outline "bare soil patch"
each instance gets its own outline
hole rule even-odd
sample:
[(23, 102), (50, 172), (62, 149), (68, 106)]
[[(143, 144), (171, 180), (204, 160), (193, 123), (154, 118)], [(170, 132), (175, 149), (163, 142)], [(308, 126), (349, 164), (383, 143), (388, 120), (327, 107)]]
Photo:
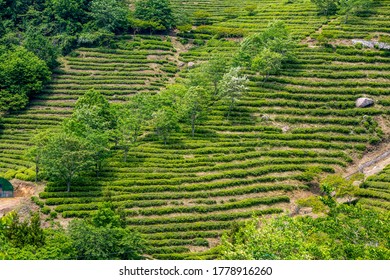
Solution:
[(23, 218), (27, 217), (31, 211), (38, 211), (39, 207), (31, 201), (31, 196), (36, 195), (40, 192), (43, 191), (44, 185), (40, 184), (35, 184), (30, 182), (14, 179), (10, 181), (14, 187), (14, 198), (8, 198), (0, 199), (0, 217), (11, 211), (16, 211)]

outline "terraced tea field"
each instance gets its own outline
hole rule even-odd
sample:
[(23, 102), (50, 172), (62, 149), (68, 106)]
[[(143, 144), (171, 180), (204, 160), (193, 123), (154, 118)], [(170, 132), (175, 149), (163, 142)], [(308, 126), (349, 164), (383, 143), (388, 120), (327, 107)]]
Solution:
[(5, 172), (10, 169), (16, 171), (25, 167), (30, 167), (31, 163), (24, 160), (24, 153), (29, 144), (29, 139), (38, 131), (55, 126), (71, 113), (72, 108), (77, 98), (84, 94), (86, 90), (93, 88), (104, 94), (111, 102), (123, 102), (127, 97), (136, 93), (149, 92), (157, 92), (163, 87), (168, 79), (173, 76), (176, 70), (176, 62), (174, 62), (174, 49), (171, 43), (158, 37), (138, 36), (131, 40), (126, 40), (126, 37), (118, 37), (116, 49), (100, 48), (82, 48), (62, 60), (62, 66), (54, 75), (52, 83), (47, 86), (45, 90), (30, 103), (30, 107), (26, 110), (8, 115), (2, 120), (2, 129), (0, 135), (0, 152), (1, 156), (0, 173)]
[[(27, 110), (6, 117), (0, 136), (0, 172), (33, 166), (22, 157), (32, 135), (38, 130), (55, 126), (70, 113), (75, 100), (88, 89), (95, 88), (113, 102), (124, 102), (129, 95), (158, 91), (174, 80), (179, 81), (188, 75), (188, 67), (177, 67), (182, 62), (204, 62), (214, 53), (232, 54), (238, 49), (240, 38), (216, 39), (213, 35), (230, 37), (234, 34), (247, 34), (263, 30), (272, 18), (283, 19), (295, 37), (302, 41), (295, 51), (296, 59), (285, 65), (280, 75), (271, 77), (266, 81), (249, 69), (244, 70), (250, 79), (248, 92), (242, 97), (233, 113), (227, 118), (226, 104), (218, 103), (209, 111), (207, 121), (198, 128), (193, 139), (188, 126), (173, 135), (166, 146), (151, 133), (145, 136), (140, 144), (130, 152), (126, 164), (120, 151), (110, 159), (99, 180), (92, 178), (86, 184), (72, 187), (72, 191), (67, 194), (65, 186), (48, 185), (40, 196), (46, 204), (65, 218), (89, 216), (104, 201), (111, 200), (115, 206), (125, 208), (128, 225), (142, 233), (149, 245), (148, 254), (160, 259), (213, 258), (213, 251), (206, 251), (218, 243), (218, 238), (235, 223), (255, 216), (294, 211), (294, 200), (310, 195), (309, 186), (314, 170), (324, 174), (342, 171), (370, 147), (388, 136), (378, 124), (385, 124), (388, 120), (390, 101), (390, 53), (384, 50), (357, 48), (348, 39), (389, 35), (387, 28), (390, 22), (390, 1), (376, 1), (374, 13), (364, 18), (353, 18), (346, 24), (338, 17), (331, 18), (319, 17), (310, 1), (258, 1), (248, 0), (237, 8), (237, 2), (225, 0), (186, 2), (173, 0), (173, 4), (191, 12), (204, 9), (209, 12), (213, 25), (201, 26), (181, 37), (142, 36), (118, 38), (117, 48), (80, 48), (73, 55), (64, 58), (62, 67), (55, 75), (55, 79)], [(376, 181), (386, 181), (385, 173), (370, 179), (366, 184), (369, 188), (360, 192), (382, 192), (377, 196), (387, 201), (385, 183), (378, 187)], [(324, 48), (314, 40), (324, 31), (338, 34), (342, 41), (334, 37), (333, 47)], [(374, 108), (355, 108), (355, 100), (363, 95), (376, 100)], [(359, 203), (387, 209), (386, 202), (365, 198)], [(257, 14), (249, 17), (242, 7), (257, 3)], [(174, 48), (185, 38), (189, 39), (190, 49)], [(201, 46), (193, 46), (193, 39), (203, 39)], [(237, 12), (235, 18), (228, 17), (232, 8)], [(359, 27), (359, 22), (365, 22), (365, 27)]]
[(376, 175), (371, 176), (367, 178), (362, 187), (358, 192), (360, 198), (358, 203), (364, 207), (377, 209), (386, 211), (390, 211), (390, 166), (387, 166), (383, 171)]

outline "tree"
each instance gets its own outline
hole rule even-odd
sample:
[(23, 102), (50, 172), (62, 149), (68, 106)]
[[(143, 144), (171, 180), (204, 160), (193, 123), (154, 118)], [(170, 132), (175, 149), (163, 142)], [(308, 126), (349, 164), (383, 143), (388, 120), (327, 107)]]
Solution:
[(265, 80), (267, 80), (270, 74), (277, 74), (279, 70), (280, 70), (282, 66), (282, 62), (283, 58), (282, 54), (270, 50), (270, 49), (266, 48), (252, 60), (252, 69), (259, 72), (263, 75)]
[(178, 115), (176, 111), (169, 107), (164, 106), (152, 114), (151, 124), (157, 135), (163, 139), (165, 145), (167, 144), (170, 134), (175, 131), (178, 131), (179, 127), (178, 122)]
[(188, 32), (188, 26), (191, 30), (192, 26), (192, 22), (190, 13), (186, 10), (182, 8), (175, 8), (174, 12), (173, 10), (174, 22), (178, 29), (186, 29)]
[(128, 28), (128, 17), (130, 12), (128, 8), (122, 0), (93, 0), (91, 4), (91, 12), (90, 14), (93, 20), (96, 27), (104, 29), (108, 31), (116, 33), (120, 31)]
[(49, 0), (47, 1), (47, 5), (51, 7), (52, 11), (52, 12), (56, 17), (57, 19), (60, 18), (64, 20), (75, 22), (82, 22), (84, 21), (86, 16), (85, 11), (86, 6), (85, 8), (84, 2), (88, 2), (83, 0)]
[(311, 2), (315, 4), (320, 15), (321, 14), (322, 14), (326, 16), (333, 15), (337, 12), (339, 0), (311, 0)]
[(119, 146), (123, 149), (124, 153), (124, 160), (126, 163), (128, 153), (131, 147), (135, 145), (137, 142), (141, 133), (142, 126), (151, 118), (152, 110), (152, 100), (150, 96), (143, 94), (133, 96), (128, 103), (118, 108), (118, 124), (117, 133), (119, 136)]
[(165, 27), (158, 22), (150, 21), (143, 20), (132, 17), (134, 16), (129, 16), (128, 20), (129, 22), (130, 27), (133, 29), (134, 35), (142, 31), (149, 31), (151, 35), (153, 32), (164, 31), (165, 29)]
[(45, 146), (48, 140), (49, 136), (48, 131), (46, 131), (35, 134), (31, 141), (33, 145), (30, 149), (28, 149), (26, 154), (28, 158), (34, 162), (35, 166), (35, 180), (36, 184), (38, 182), (41, 163), (44, 153)]
[(228, 117), (236, 103), (242, 95), (247, 89), (245, 85), (248, 81), (247, 76), (241, 76), (240, 73), (241, 67), (234, 67), (229, 70), (223, 77), (221, 83), (220, 98), (224, 100), (229, 104)]
[(171, 8), (168, 0), (140, 0), (136, 2), (135, 7), (134, 16), (139, 19), (146, 21), (155, 22), (162, 26), (167, 30), (171, 29), (176, 26), (175, 17)]
[(349, 16), (358, 14), (362, 12), (366, 11), (369, 9), (373, 2), (372, 0), (340, 0), (339, 3), (340, 9), (340, 13), (344, 15), (345, 15), (345, 23), (349, 22), (348, 21)]
[(92, 152), (92, 157), (95, 166), (96, 176), (98, 177), (102, 169), (104, 161), (111, 155), (109, 145), (110, 136), (112, 137), (117, 124), (116, 116), (110, 104), (105, 97), (95, 90), (90, 90), (77, 100), (72, 117), (64, 122), (65, 132), (73, 134), (84, 139), (88, 145), (87, 149)]
[(43, 230), (41, 226), (40, 218), (38, 213), (33, 214), (30, 218), (30, 220), (26, 219), (21, 223), (19, 216), (16, 212), (12, 212), (2, 221), (3, 225), (3, 231), (4, 237), (16, 247), (21, 248), (27, 245), (38, 246), (42, 246), (45, 242), (45, 236)]
[(284, 22), (277, 20), (269, 23), (267, 28), (261, 33), (253, 34), (245, 38), (241, 44), (239, 51), (237, 55), (234, 60), (236, 65), (246, 66), (250, 67), (252, 64), (252, 60), (258, 55), (266, 48), (270, 49), (269, 50), (282, 55), (282, 62), (293, 59), (294, 57), (292, 50), (295, 48), (295, 42), (291, 38), (290, 34), (285, 25)]
[(223, 55), (217, 54), (218, 55), (213, 55), (211, 59), (205, 64), (204, 69), (203, 69), (208, 78), (211, 82), (213, 86), (214, 96), (218, 96), (219, 88), (219, 83), (223, 77), (223, 75), (227, 72), (229, 64), (228, 61), (227, 57)]
[(0, 57), (0, 111), (17, 110), (25, 107), (28, 103), (29, 97), (41, 91), (45, 83), (50, 80), (50, 76), (51, 74), (45, 62), (40, 59), (35, 55), (22, 47), (17, 47), (4, 53)]
[(32, 52), (36, 55), (42, 60), (46, 62), (47, 66), (51, 69), (53, 69), (59, 65), (57, 59), (59, 51), (53, 44), (48, 37), (43, 36), (38, 30), (32, 28), (26, 32), (26, 36), (23, 44), (26, 49)]
[(77, 122), (81, 122), (92, 128), (92, 129), (106, 131), (115, 129), (117, 120), (116, 114), (108, 101), (102, 94), (95, 90), (91, 89), (78, 99), (75, 105), (75, 109), (72, 116)]
[(192, 137), (194, 137), (196, 123), (203, 117), (205, 116), (205, 113), (210, 101), (210, 96), (204, 88), (200, 87), (190, 87), (183, 96), (182, 101), (181, 108), (183, 111), (186, 118), (190, 120)]
[(93, 216), (91, 221), (81, 220), (74, 220), (69, 224), (68, 231), (73, 241), (73, 245), (77, 252), (78, 259), (89, 260), (95, 260), (124, 259), (128, 260), (137, 259), (142, 259), (141, 255), (144, 249), (143, 241), (138, 233), (128, 228), (123, 228), (124, 223), (120, 221), (120, 215), (107, 205), (103, 205)]
[(67, 192), (69, 192), (71, 187), (72, 182), (84, 172), (88, 170), (93, 164), (92, 152), (88, 148), (88, 143), (85, 139), (78, 137), (73, 134), (68, 134), (64, 132), (59, 132), (50, 136), (44, 150), (42, 162), (46, 176), (51, 180), (59, 182), (65, 182), (67, 187)]

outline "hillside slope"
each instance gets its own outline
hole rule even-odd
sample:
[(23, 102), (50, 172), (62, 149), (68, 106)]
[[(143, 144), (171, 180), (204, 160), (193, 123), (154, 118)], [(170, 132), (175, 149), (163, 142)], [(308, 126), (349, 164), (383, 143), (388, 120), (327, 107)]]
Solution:
[[(319, 17), (310, 1), (294, 1), (290, 4), (280, 0), (266, 1), (246, 1), (247, 5), (257, 3), (257, 15), (250, 16), (233, 0), (216, 0), (212, 1), (187, 1), (181, 7), (191, 12), (205, 8), (210, 14), (211, 25), (201, 26), (179, 37), (143, 36), (118, 38), (115, 48), (83, 48), (64, 58), (62, 67), (44, 93), (35, 99), (27, 110), (5, 117), (0, 135), (0, 172), (33, 166), (22, 156), (34, 131), (56, 126), (64, 118), (69, 115), (76, 99), (88, 89), (95, 88), (113, 102), (123, 102), (127, 96), (148, 91), (156, 92), (171, 82), (177, 69), (181, 80), (187, 76), (188, 68), (177, 61), (199, 63), (208, 59), (212, 53), (233, 54), (239, 46), (239, 39), (230, 37), (262, 31), (273, 18), (284, 20), (296, 39), (300, 40), (296, 61), (284, 66), (281, 75), (271, 77), (265, 82), (253, 72), (247, 69), (250, 80), (249, 90), (241, 100), (230, 118), (226, 118), (226, 106), (221, 103), (213, 107), (206, 122), (200, 126), (193, 139), (187, 126), (172, 137), (168, 145), (161, 143), (151, 134), (146, 136), (138, 147), (130, 152), (128, 162), (124, 164), (120, 151), (109, 161), (99, 181), (91, 177), (90, 184), (73, 187), (69, 194), (64, 186), (48, 186), (41, 196), (50, 207), (66, 218), (87, 216), (104, 201), (111, 200), (116, 206), (125, 208), (128, 218), (128, 224), (141, 232), (150, 246), (148, 253), (157, 258), (213, 258), (212, 253), (201, 253), (216, 245), (221, 234), (237, 221), (248, 219), (253, 215), (265, 215), (294, 210), (294, 200), (310, 194), (308, 185), (314, 169), (324, 173), (342, 171), (382, 138), (388, 137), (386, 128), (377, 126), (387, 124), (389, 111), (390, 57), (389, 51), (354, 47), (351, 39), (375, 40), (389, 37), (390, 1), (376, 1), (372, 13), (364, 17), (353, 17), (346, 25), (341, 17)], [(355, 100), (363, 95), (376, 100), (374, 108), (355, 108)], [(327, 34), (332, 47), (324, 47), (315, 40), (322, 34)], [(174, 48), (178, 39), (184, 43), (189, 39), (188, 51)], [(177, 6), (182, 2), (173, 0), (173, 4)], [(234, 9), (236, 17), (229, 16)]]

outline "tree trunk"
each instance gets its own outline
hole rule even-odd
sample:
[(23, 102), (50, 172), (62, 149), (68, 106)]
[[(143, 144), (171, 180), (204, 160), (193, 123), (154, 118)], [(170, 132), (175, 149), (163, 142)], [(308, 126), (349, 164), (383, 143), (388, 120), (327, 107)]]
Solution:
[(218, 82), (214, 82), (214, 96), (217, 97), (218, 95)]
[(99, 164), (100, 163), (96, 162), (96, 175), (97, 179), (99, 176), (99, 172), (100, 168), (99, 169)]
[(194, 116), (193, 115), (191, 119), (192, 131), (192, 137), (194, 137), (195, 127), (195, 121), (196, 117)]
[(129, 149), (127, 148), (125, 148), (124, 151), (124, 162), (127, 162), (127, 158)]
[(232, 98), (229, 108), (227, 117), (229, 118), (231, 112), (234, 105), (234, 101), (233, 98)]
[(39, 167), (38, 163), (37, 165), (36, 163), (35, 173), (36, 171), (35, 179), (35, 183), (39, 182), (38, 181)]
[(68, 179), (67, 182), (67, 192), (70, 192), (71, 183), (71, 179)]

